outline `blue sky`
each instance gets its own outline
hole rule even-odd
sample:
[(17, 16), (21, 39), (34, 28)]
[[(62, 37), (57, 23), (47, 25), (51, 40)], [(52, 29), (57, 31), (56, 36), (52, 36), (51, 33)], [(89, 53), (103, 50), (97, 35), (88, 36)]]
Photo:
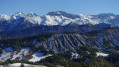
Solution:
[(111, 13), (118, 14), (119, 16), (119, 0), (0, 0), (0, 14), (11, 14), (19, 12), (22, 12), (26, 14), (30, 12), (33, 12), (40, 15), (44, 15), (48, 13), (48, 12), (55, 11), (65, 11), (69, 13), (76, 14), (83, 14), (87, 13), (92, 14), (107, 13)]

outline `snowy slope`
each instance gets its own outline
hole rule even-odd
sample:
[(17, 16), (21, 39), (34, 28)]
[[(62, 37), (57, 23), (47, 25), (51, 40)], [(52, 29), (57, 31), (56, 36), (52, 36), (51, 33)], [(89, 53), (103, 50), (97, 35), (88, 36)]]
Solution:
[[(30, 63), (31, 62), (35, 62), (40, 61), (40, 60), (45, 58), (49, 56), (53, 56), (49, 54), (48, 55), (44, 55), (44, 53), (35, 52), (33, 55), (31, 54), (29, 48), (27, 47), (28, 48), (24, 48), (19, 51), (12, 51), (14, 50), (10, 47), (7, 48), (5, 48), (0, 56), (0, 61), (3, 62), (7, 61), (8, 60), (16, 60), (14, 59), (23, 60), (24, 59), (25, 61), (26, 56), (32, 55), (31, 56), (33, 57), (29, 58)], [(16, 64), (15, 63), (15, 65), (16, 65)]]
[(13, 60), (17, 59), (21, 60), (25, 58), (25, 56), (26, 56), (30, 55), (29, 50), (29, 48), (24, 48), (19, 51), (20, 52), (16, 51), (12, 51), (14, 50), (10, 47), (6, 48), (5, 48), (0, 56), (0, 61), (3, 62), (7, 61), (8, 60)]
[(19, 60), (22, 60), (24, 56), (29, 55), (29, 49), (22, 49), (22, 51), (21, 49), (19, 53), (15, 52), (14, 53), (12, 58), (10, 59), (12, 60), (16, 60), (14, 59), (19, 58)]
[(8, 52), (3, 52), (3, 54), (1, 54), (0, 59), (1, 62), (4, 62), (11, 58), (11, 52), (6, 53)]

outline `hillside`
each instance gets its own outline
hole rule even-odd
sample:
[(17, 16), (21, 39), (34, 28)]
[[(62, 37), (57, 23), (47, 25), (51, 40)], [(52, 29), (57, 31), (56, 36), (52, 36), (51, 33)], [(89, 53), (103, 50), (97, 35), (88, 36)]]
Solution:
[[(53, 64), (55, 63), (59, 65), (65, 65), (61, 63), (66, 63), (67, 60), (68, 63), (66, 64), (70, 64), (71, 61), (73, 65), (78, 62), (82, 62), (86, 64), (88, 63), (86, 62), (90, 62), (94, 61), (98, 62), (99, 59), (102, 63), (102, 60), (97, 58), (101, 58), (97, 56), (103, 56), (104, 62), (105, 63), (107, 64), (107, 62), (114, 64), (118, 61), (119, 61), (118, 57), (115, 57), (119, 55), (118, 53), (119, 49), (118, 50), (119, 44), (119, 28), (117, 27), (113, 27), (115, 28), (105, 28), (101, 30), (92, 31), (90, 32), (85, 33), (67, 32), (69, 31), (62, 33), (55, 33), (43, 34), (35, 36), (25, 37), (19, 38), (5, 39), (1, 39), (0, 42), (0, 54), (1, 52), (0, 61), (3, 62), (20, 62), (20, 61), (29, 63), (38, 61), (36, 62), (39, 64), (44, 63), (42, 64), (46, 65), (48, 64), (44, 64), (49, 62), (48, 67), (50, 63), (54, 63)], [(51, 58), (56, 58), (51, 62), (50, 62)], [(108, 58), (112, 58), (117, 60), (111, 60)], [(56, 60), (61, 59), (59, 62)], [(63, 61), (64, 58), (66, 61)], [(85, 59), (88, 58), (88, 60)], [(95, 60), (92, 59), (96, 58), (95, 59)], [(109, 57), (104, 57), (107, 56)], [(68, 53), (70, 54), (67, 54)], [(45, 58), (47, 59), (44, 59)], [(36, 59), (38, 60), (35, 60)], [(35, 61), (32, 61), (33, 60)], [(100, 62), (99, 63), (100, 65)]]

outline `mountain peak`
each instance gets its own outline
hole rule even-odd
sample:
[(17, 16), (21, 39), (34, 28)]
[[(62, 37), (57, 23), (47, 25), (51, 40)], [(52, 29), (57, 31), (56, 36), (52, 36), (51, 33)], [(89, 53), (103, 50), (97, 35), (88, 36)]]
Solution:
[(46, 15), (57, 16), (62, 16), (73, 19), (78, 18), (80, 18), (80, 16), (78, 15), (67, 13), (64, 11), (52, 11), (54, 12), (50, 12)]
[(12, 15), (19, 16), (24, 16), (26, 15), (22, 12), (18, 12)]
[(66, 12), (62, 11), (52, 11), (54, 12), (50, 12), (46, 15), (49, 15), (56, 16), (54, 15), (59, 16), (63, 14), (68, 14)]
[(16, 12), (18, 13), (14, 13), (17, 14), (25, 14), (22, 12)]
[(32, 12), (30, 13), (28, 13), (27, 16), (31, 17), (35, 16), (39, 16), (38, 15)]

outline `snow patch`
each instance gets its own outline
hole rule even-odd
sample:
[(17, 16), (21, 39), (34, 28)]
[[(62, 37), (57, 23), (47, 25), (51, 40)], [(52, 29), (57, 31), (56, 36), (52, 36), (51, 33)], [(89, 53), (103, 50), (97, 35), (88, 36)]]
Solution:
[(107, 57), (109, 54), (104, 53), (100, 52), (95, 53), (97, 54), (97, 58), (99, 56)]
[(37, 52), (32, 55), (34, 57), (28, 60), (31, 62), (35, 62), (40, 61), (40, 60), (45, 58), (49, 56), (53, 56), (51, 55), (50, 54), (45, 56), (44, 53), (41, 53)]
[[(46, 66), (38, 65), (34, 65), (25, 63), (22, 64), (26, 67), (48, 67)], [(8, 67), (20, 67), (22, 63), (14, 63), (12, 64), (8, 64)], [(0, 65), (0, 67), (5, 67), (1, 65)]]
[[(9, 66), (12, 66), (17, 67), (21, 66), (22, 63), (12, 63), (14, 64), (9, 64)], [(23, 63), (24, 66), (29, 66), (29, 64)]]
[(72, 59), (76, 59), (80, 56), (78, 55), (80, 54), (72, 52)]

